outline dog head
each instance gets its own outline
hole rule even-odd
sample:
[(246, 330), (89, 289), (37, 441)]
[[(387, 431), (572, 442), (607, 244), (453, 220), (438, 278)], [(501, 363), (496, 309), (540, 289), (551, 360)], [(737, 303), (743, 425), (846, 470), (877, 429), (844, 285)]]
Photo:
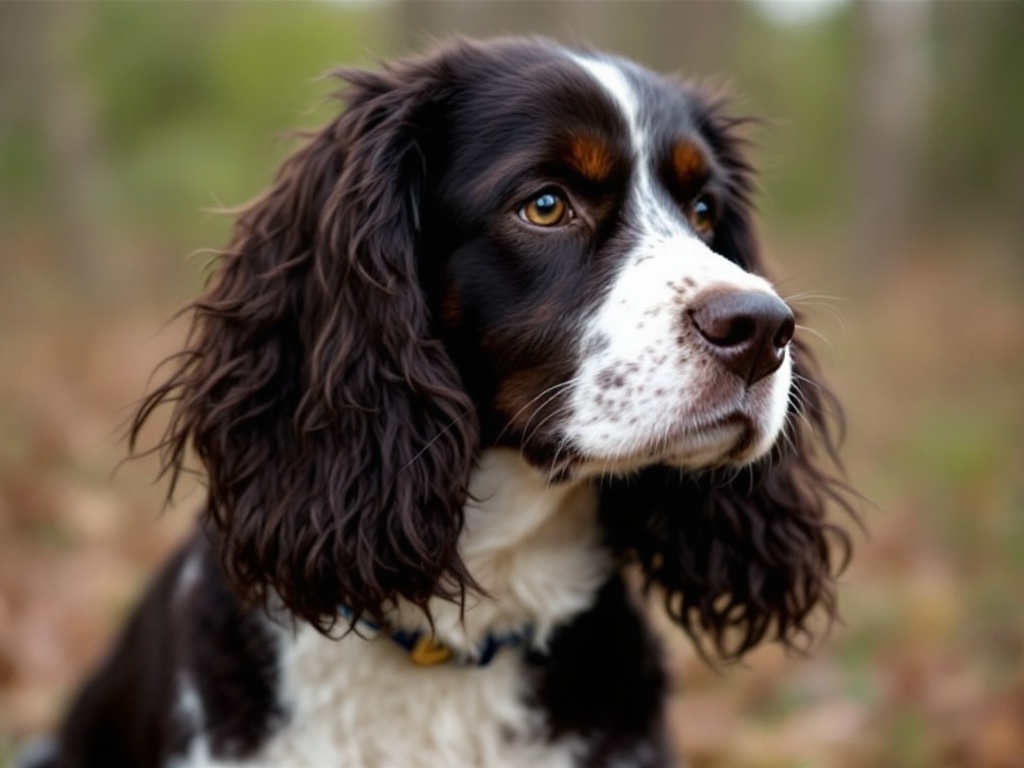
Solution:
[[(821, 475), (805, 450), (814, 437), (828, 439), (823, 410), (828, 394), (813, 382), (804, 351), (794, 339), (795, 316), (763, 276), (749, 214), (751, 174), (734, 121), (710, 95), (620, 59), (568, 50), (540, 40), (457, 42), (428, 57), (403, 61), (378, 72), (344, 72), (346, 109), (286, 161), (269, 191), (243, 212), (205, 296), (195, 303), (192, 338), (177, 373), (143, 403), (135, 427), (163, 400), (176, 402), (164, 449), (171, 470), (180, 468), (190, 444), (204, 463), (210, 482), (209, 516), (218, 531), (226, 574), (241, 595), (260, 601), (273, 591), (297, 615), (325, 628), (336, 620), (338, 606), (377, 618), (399, 598), (423, 606), (435, 595), (459, 600), (474, 584), (456, 552), (468, 479), (481, 449), (513, 446), (555, 483), (591, 478), (607, 483), (605, 512), (612, 530), (625, 531), (652, 576), (678, 594), (701, 579), (680, 563), (695, 545), (713, 549), (729, 537), (748, 565), (728, 568), (704, 585), (707, 599), (676, 613), (704, 618), (722, 609), (721, 595), (735, 596), (752, 613), (707, 624), (713, 632), (733, 624), (802, 615), (832, 593)], [(710, 533), (724, 525), (712, 509), (703, 517), (654, 492), (635, 493), (613, 479), (639, 472), (682, 500), (716, 471), (755, 464), (777, 479), (750, 488), (745, 497), (775, 542), (757, 546), (745, 521), (738, 532), (651, 538), (651, 522), (663, 512)], [(766, 576), (772, 595), (748, 581), (754, 573)]]

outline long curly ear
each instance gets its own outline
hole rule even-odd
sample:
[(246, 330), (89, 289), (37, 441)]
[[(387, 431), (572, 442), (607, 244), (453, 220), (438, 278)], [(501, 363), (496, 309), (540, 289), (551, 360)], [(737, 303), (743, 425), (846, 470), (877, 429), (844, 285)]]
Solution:
[(202, 461), (209, 479), (209, 518), (216, 532), (225, 573), (240, 595), (257, 603), (276, 593), (293, 612), (327, 631), (343, 606), (356, 618), (364, 614), (377, 618), (399, 597), (423, 606), (433, 595), (459, 600), (472, 583), (455, 549), (477, 438), (476, 414), (441, 343), (430, 337), (428, 311), (417, 278), (418, 205), (427, 162), (420, 138), (436, 130), (436, 61), (424, 60), (404, 63), (381, 73), (345, 72), (347, 109), (285, 162), (270, 190), (242, 212), (206, 294), (194, 303), (191, 333), (175, 374), (144, 401), (133, 422), (133, 445), (143, 423), (160, 403), (174, 403), (173, 416), (162, 446), (166, 470), (176, 479), (191, 445)]
[(788, 423), (771, 456), (744, 470), (693, 475), (665, 467), (650, 468), (634, 478), (608, 483), (602, 497), (603, 516), (617, 544), (637, 554), (649, 583), (662, 586), (666, 611), (701, 646), (707, 636), (721, 658), (738, 658), (766, 638), (777, 639), (793, 649), (805, 649), (814, 637), (811, 615), (819, 606), (830, 620), (836, 614), (835, 579), (849, 557), (849, 534), (826, 518), (830, 502), (848, 508), (844, 483), (828, 475), (822, 464), (834, 460), (836, 443), (826, 411), (839, 408), (830, 392), (812, 378), (810, 360), (804, 348), (795, 349), (797, 371)]

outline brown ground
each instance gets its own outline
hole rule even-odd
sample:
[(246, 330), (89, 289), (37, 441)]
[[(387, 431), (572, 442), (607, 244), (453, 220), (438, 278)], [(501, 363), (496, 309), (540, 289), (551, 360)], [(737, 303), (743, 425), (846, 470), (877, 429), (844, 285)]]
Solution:
[[(847, 298), (805, 308), (831, 343), (820, 350), (849, 410), (850, 435), (845, 454), (852, 482), (871, 499), (863, 511), (871, 537), (859, 536), (855, 559), (841, 589), (845, 622), (811, 658), (790, 659), (771, 647), (754, 653), (745, 665), (716, 672), (702, 665), (675, 634), (671, 643), (682, 692), (672, 700), (671, 716), (685, 756), (692, 767), (1024, 766), (1024, 309), (1022, 268), (946, 246), (946, 253), (924, 252), (870, 280), (836, 288), (843, 280), (810, 265), (807, 279)], [(184, 296), (161, 296), (154, 287), (87, 304), (59, 280), (60, 265), (41, 248), (23, 242), (6, 245), (0, 298), (0, 767), (20, 738), (51, 726), (72, 685), (96, 659), (153, 568), (189, 525), (201, 495), (187, 487), (164, 516), (158, 516), (164, 487), (153, 482), (156, 464), (149, 458), (116, 467), (125, 452), (117, 431), (157, 362), (181, 344), (181, 323), (160, 329)], [(796, 253), (786, 264), (813, 264)]]

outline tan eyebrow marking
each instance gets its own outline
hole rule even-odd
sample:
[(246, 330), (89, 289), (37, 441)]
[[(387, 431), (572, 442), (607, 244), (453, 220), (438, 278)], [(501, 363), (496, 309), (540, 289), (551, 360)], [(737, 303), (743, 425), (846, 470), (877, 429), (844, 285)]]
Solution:
[(578, 171), (586, 178), (593, 181), (600, 181), (606, 178), (611, 174), (614, 164), (614, 156), (609, 146), (603, 141), (595, 137), (586, 135), (578, 135), (571, 138), (569, 144), (569, 160)]
[(704, 150), (691, 140), (685, 139), (679, 141), (674, 145), (672, 153), (672, 165), (681, 187), (686, 194), (696, 194), (707, 180), (710, 174), (710, 170)]

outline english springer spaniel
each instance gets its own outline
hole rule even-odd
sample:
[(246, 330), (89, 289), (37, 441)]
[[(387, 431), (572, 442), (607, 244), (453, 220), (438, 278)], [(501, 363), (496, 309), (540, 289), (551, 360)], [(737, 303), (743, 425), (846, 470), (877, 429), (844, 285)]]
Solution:
[(848, 552), (848, 536), (824, 514), (839, 485), (821, 465), (833, 466), (832, 395), (817, 379), (792, 312), (762, 275), (749, 204), (753, 176), (738, 135), (742, 120), (726, 116), (720, 99), (693, 85), (659, 76), (621, 58), (535, 40), (452, 41), (430, 56), (399, 61), (378, 72), (343, 71), (345, 110), (286, 160), (269, 191), (242, 211), (205, 294), (192, 305), (192, 333), (171, 377), (140, 405), (131, 439), (161, 403), (174, 406), (162, 448), (172, 484), (193, 449), (208, 477), (208, 501), (197, 532), (158, 577), (109, 657), (75, 699), (43, 765), (54, 767), (466, 768), (671, 765), (665, 721), (666, 672), (626, 567), (632, 563), (672, 618), (709, 655), (735, 659), (765, 639), (805, 648), (815, 607), (835, 613), (835, 575)]

